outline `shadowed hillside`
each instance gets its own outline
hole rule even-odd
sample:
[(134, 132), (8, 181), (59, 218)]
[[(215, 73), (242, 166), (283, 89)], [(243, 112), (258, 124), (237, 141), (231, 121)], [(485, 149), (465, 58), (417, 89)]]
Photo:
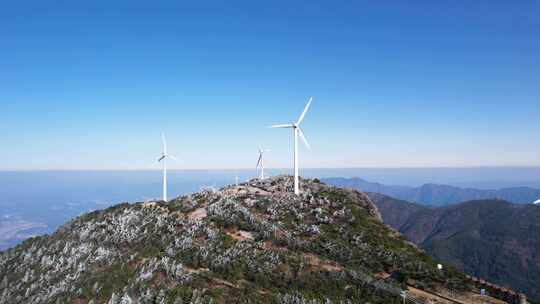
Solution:
[(471, 201), (447, 207), (430, 208), (396, 199), (383, 195), (370, 193), (370, 198), (379, 208), (384, 220), (423, 248), (432, 256), (452, 264), (470, 274), (501, 285), (510, 286), (515, 290), (524, 292), (538, 301), (540, 297), (540, 240), (540, 206), (530, 205), (516, 205), (500, 200), (487, 200)]

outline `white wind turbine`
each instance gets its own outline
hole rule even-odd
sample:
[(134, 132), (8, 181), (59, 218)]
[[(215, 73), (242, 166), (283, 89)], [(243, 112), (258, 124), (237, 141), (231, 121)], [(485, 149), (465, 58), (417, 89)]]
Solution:
[(302, 131), (299, 127), (305, 116), (308, 110), (313, 99), (313, 97), (310, 97), (302, 113), (296, 123), (275, 125), (271, 126), (271, 128), (292, 128), (294, 136), (294, 192), (297, 196), (299, 193), (299, 176), (298, 171), (299, 173), (298, 158), (298, 137), (300, 137), (308, 149), (310, 149), (310, 146), (307, 141)]
[(172, 155), (167, 153), (167, 148), (165, 136), (162, 132), (162, 151), (161, 156), (157, 159), (156, 163), (160, 163), (162, 164), (163, 174), (163, 201), (167, 202), (167, 169), (166, 162), (167, 158), (172, 158), (170, 159), (177, 160), (175, 159), (177, 158)]
[(262, 149), (259, 145), (258, 151), (259, 157), (257, 163), (256, 168), (260, 168), (260, 178), (261, 180), (265, 179), (264, 170), (264, 153), (266, 152), (270, 152), (270, 150), (266, 149)]

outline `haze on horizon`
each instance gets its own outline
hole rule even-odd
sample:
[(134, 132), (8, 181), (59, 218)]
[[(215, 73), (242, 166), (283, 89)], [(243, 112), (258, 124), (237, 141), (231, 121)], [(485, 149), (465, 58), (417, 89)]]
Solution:
[(148, 169), (160, 152), (160, 132), (166, 133), (170, 152), (181, 161), (169, 163), (172, 168), (185, 169), (255, 168), (258, 144), (271, 150), (266, 159), (268, 168), (292, 167), (292, 142), (289, 130), (273, 130), (264, 127), (295, 120), (310, 95), (315, 99), (302, 127), (313, 149), (300, 148), (302, 168), (540, 166), (540, 126), (536, 117), (540, 117), (540, 3), (536, 1), (510, 2), (497, 0), (468, 3), (421, 1), (410, 3), (371, 1), (258, 3), (251, 1), (188, 3), (157, 2), (150, 5), (136, 2), (48, 3), (0, 3), (0, 170), (72, 169)]

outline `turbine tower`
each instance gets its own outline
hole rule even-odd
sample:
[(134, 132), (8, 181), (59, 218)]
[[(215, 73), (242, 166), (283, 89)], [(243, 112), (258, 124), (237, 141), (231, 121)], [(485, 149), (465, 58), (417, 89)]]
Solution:
[(265, 149), (263, 149), (259, 146), (258, 152), (259, 154), (258, 162), (257, 163), (256, 168), (260, 168), (260, 178), (261, 180), (265, 179), (264, 170), (264, 154), (265, 152), (269, 152), (271, 150)]
[(176, 157), (167, 153), (167, 148), (165, 136), (162, 132), (162, 151), (161, 156), (155, 161), (162, 164), (163, 176), (163, 201), (167, 202), (167, 169), (166, 162), (167, 158), (172, 158), (170, 159), (176, 160)]
[(299, 175), (298, 154), (298, 137), (300, 137), (308, 149), (310, 149), (310, 146), (307, 141), (301, 129), (300, 130), (300, 125), (304, 118), (308, 110), (313, 99), (313, 97), (310, 97), (302, 113), (296, 123), (275, 125), (271, 126), (271, 128), (293, 128), (294, 144), (294, 192), (297, 196), (299, 193)]

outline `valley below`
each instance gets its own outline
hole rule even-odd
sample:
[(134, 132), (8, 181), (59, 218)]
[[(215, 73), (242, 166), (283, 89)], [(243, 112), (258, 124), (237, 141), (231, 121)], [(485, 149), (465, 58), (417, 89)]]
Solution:
[(412, 203), (376, 193), (369, 193), (370, 198), (377, 206), (385, 222), (422, 248), (432, 257), (453, 265), (471, 275), (514, 290), (523, 292), (536, 301), (540, 300), (540, 252), (540, 206), (512, 204), (502, 200), (492, 199), (472, 201), (445, 207), (430, 207)]

